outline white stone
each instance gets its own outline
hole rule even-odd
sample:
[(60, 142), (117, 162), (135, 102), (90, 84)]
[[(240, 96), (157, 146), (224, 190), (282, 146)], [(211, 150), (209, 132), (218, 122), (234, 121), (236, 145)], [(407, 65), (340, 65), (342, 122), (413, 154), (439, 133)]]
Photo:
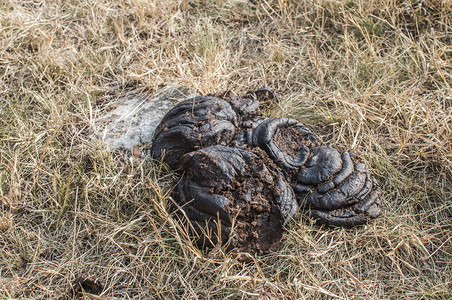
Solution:
[(174, 105), (183, 100), (196, 96), (194, 92), (185, 87), (169, 87), (154, 94), (146, 94), (139, 90), (130, 92), (116, 101), (108, 105), (108, 109), (100, 115), (96, 122), (96, 134), (108, 149), (123, 149), (132, 150), (137, 146), (151, 143), (154, 132), (163, 117)]

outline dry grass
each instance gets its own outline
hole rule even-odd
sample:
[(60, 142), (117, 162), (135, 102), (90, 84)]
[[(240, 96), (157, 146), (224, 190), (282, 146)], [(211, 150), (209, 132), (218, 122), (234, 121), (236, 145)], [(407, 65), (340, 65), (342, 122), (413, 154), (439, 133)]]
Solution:
[[(81, 273), (103, 279), (107, 285), (101, 299), (332, 299), (450, 299), (452, 295), (452, 6), (449, 0), (263, 1), (69, 0), (2, 0), (0, 6), (0, 299), (64, 299), (71, 282)], [(168, 211), (168, 194), (177, 178), (158, 164), (105, 150), (89, 134), (94, 120), (106, 102), (131, 88), (145, 87), (153, 91), (170, 84), (180, 84), (204, 93), (232, 90), (238, 92), (267, 85), (281, 93), (282, 101), (267, 110), (268, 114), (295, 117), (310, 126), (327, 142), (339, 148), (353, 149), (370, 165), (381, 183), (386, 215), (367, 226), (350, 230), (317, 228), (306, 219), (293, 221), (286, 234), (280, 251), (245, 264), (221, 252), (202, 253), (191, 244), (180, 224), (175, 223)]]

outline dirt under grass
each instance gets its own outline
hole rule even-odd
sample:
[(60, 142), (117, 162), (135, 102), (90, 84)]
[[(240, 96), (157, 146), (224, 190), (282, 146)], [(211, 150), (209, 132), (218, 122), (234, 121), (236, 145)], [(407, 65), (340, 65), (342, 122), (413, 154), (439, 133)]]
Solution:
[[(370, 1), (246, 1), (207, 1), (97, 0), (59, 1), (3, 0), (0, 7), (0, 298), (65, 299), (75, 279), (85, 276), (104, 282), (103, 299), (275, 299), (323, 299), (328, 298), (355, 299), (450, 299), (452, 287), (452, 53), (451, 2), (438, 0)], [(125, 153), (110, 153), (91, 134), (95, 118), (114, 99), (135, 88), (153, 92), (172, 84), (182, 85), (204, 94), (231, 90), (239, 93), (265, 86), (280, 92), (281, 102), (269, 104), (265, 114), (295, 118), (306, 124), (327, 143), (341, 149), (350, 149), (361, 156), (380, 182), (385, 215), (365, 226), (351, 229), (329, 229), (313, 226), (309, 217), (290, 222), (279, 250), (246, 262), (240, 261), (220, 248), (205, 253), (195, 247), (186, 234), (186, 224), (178, 223), (169, 212), (171, 190), (177, 181), (176, 176), (157, 163)]]

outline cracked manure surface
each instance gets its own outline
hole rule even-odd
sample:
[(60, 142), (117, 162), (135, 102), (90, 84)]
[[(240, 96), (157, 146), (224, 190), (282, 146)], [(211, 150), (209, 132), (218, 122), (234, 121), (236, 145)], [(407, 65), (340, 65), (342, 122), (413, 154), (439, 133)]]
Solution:
[(311, 141), (309, 137), (305, 134), (294, 128), (290, 127), (280, 128), (277, 133), (275, 138), (275, 142), (282, 151), (286, 153), (293, 158), (295, 158), (297, 154), (301, 149), (303, 145), (313, 145), (318, 143)]
[(277, 175), (270, 171), (263, 161), (262, 156), (267, 155), (261, 153), (262, 157), (252, 157), (250, 165), (246, 166), (247, 171), (243, 176), (239, 176), (233, 179), (231, 186), (221, 193), (231, 201), (226, 208), (235, 220), (234, 238), (237, 252), (247, 252), (253, 254), (264, 254), (276, 250), (283, 235), (283, 228), (281, 212), (275, 199), (282, 196), (279, 188), (273, 185), (273, 183)]

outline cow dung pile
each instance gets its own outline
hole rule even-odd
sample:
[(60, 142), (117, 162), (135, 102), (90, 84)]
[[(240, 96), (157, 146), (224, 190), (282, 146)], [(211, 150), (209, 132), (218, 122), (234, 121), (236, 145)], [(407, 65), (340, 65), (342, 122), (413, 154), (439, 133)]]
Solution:
[(283, 234), (283, 227), (299, 212), (307, 213), (319, 223), (331, 226), (351, 227), (363, 224), (380, 215), (380, 205), (378, 184), (365, 165), (352, 152), (342, 152), (319, 142), (308, 128), (296, 120), (287, 118), (265, 118), (259, 111), (259, 102), (276, 96), (270, 89), (263, 88), (240, 97), (227, 93), (215, 95), (200, 96), (185, 100), (178, 104), (166, 114), (155, 131), (151, 151), (153, 157), (162, 160), (182, 175), (173, 196), (178, 206), (178, 212), (187, 217), (191, 224), (192, 232), (196, 235), (201, 246), (226, 245), (235, 251), (253, 254), (264, 254), (277, 249)]

